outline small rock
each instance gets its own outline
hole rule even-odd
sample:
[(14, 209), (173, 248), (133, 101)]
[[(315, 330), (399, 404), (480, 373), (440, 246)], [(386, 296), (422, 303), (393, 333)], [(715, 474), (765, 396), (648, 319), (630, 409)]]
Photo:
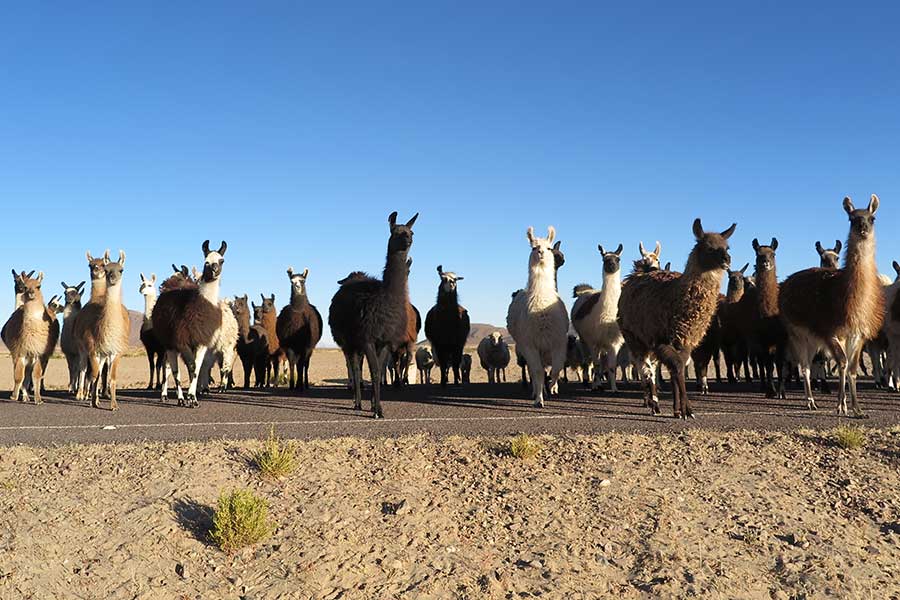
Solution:
[(185, 570), (185, 566), (181, 563), (177, 563), (175, 567), (175, 571), (177, 575), (184, 579), (187, 579), (186, 571)]
[(611, 485), (611, 481), (608, 479), (603, 479), (603, 480), (599, 482), (599, 486), (602, 487), (607, 487)]
[(543, 568), (543, 564), (538, 560), (537, 561), (536, 559), (531, 561), (527, 564), (532, 567), (536, 569), (540, 569)]

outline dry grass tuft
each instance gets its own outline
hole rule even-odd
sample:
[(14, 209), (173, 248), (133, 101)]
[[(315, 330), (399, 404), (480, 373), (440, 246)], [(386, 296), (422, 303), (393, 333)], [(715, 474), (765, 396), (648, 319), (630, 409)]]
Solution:
[(539, 454), (543, 447), (541, 443), (534, 437), (524, 433), (521, 433), (510, 439), (506, 446), (506, 454), (515, 458), (522, 460), (530, 460), (534, 458)]
[(852, 450), (861, 448), (865, 446), (867, 442), (867, 438), (865, 433), (861, 428), (853, 426), (839, 426), (832, 431), (832, 435), (835, 442), (841, 448)]
[(264, 478), (279, 479), (291, 474), (296, 468), (297, 464), (295, 448), (293, 443), (282, 440), (274, 435), (274, 425), (270, 430), (268, 438), (264, 442), (262, 449), (253, 455), (253, 461)]
[(268, 505), (265, 499), (255, 496), (249, 489), (237, 489), (230, 492), (220, 494), (213, 520), (213, 525), (210, 531), (210, 538), (224, 551), (229, 553), (260, 542), (271, 536), (276, 526), (268, 519)]

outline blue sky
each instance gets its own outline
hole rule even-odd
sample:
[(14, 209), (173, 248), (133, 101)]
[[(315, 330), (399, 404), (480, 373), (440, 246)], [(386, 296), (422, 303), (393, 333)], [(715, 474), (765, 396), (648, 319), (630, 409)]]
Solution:
[[(503, 324), (510, 292), (524, 285), (527, 273), (526, 227), (555, 225), (568, 260), (559, 277), (564, 298), (578, 281), (600, 282), (601, 262), (595, 246), (625, 244), (627, 258), (635, 258), (638, 240), (663, 242), (663, 260), (681, 268), (692, 243), (691, 221), (699, 215), (708, 228), (720, 230), (737, 221), (732, 253), (737, 264), (752, 260), (751, 239), (779, 237), (779, 276), (817, 263), (813, 242), (846, 238), (845, 194), (863, 205), (872, 192), (880, 195), (878, 262), (885, 273), (900, 250), (894, 231), (900, 215), (900, 42), (895, 34), (900, 7), (893, 3), (443, 2), (346, 3), (248, 2), (31, 3), (0, 7), (0, 195), (4, 209), (4, 269), (43, 269), (52, 286), (87, 278), (84, 250), (127, 250), (125, 303), (139, 310), (138, 272), (166, 274), (170, 263), (200, 264), (202, 240), (228, 240), (223, 294), (275, 292), (279, 305), (288, 300), (287, 266), (310, 269), (309, 293), (324, 315), (339, 278), (356, 269), (381, 272), (387, 237), (387, 214), (396, 209), (404, 220), (418, 210), (411, 296), (424, 315), (436, 295), (438, 263), (465, 276), (459, 291), (474, 321)], [(0, 295), (0, 314), (12, 311), (10, 279), (7, 294)]]

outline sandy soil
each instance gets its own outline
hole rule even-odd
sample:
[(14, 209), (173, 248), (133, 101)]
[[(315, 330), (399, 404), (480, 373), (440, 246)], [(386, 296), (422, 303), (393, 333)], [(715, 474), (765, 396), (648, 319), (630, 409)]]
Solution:
[[(900, 593), (900, 431), (869, 431), (865, 450), (841, 450), (823, 433), (710, 432), (696, 430), (677, 436), (610, 435), (543, 439), (544, 451), (530, 462), (496, 453), (497, 440), (417, 437), (372, 440), (342, 439), (298, 443), (300, 470), (282, 482), (263, 482), (248, 461), (259, 441), (3, 449), (0, 464), (0, 598), (510, 598), (685, 597), (774, 598), (887, 598)], [(278, 528), (271, 541), (229, 557), (207, 542), (210, 511), (220, 490), (248, 486), (269, 500)]]

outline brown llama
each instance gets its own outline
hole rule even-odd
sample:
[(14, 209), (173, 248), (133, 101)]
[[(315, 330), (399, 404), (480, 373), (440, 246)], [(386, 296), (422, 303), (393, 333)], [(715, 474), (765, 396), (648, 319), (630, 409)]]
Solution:
[(729, 271), (725, 298), (720, 304), (718, 311), (718, 319), (720, 326), (720, 345), (726, 369), (726, 376), (729, 383), (733, 384), (737, 383), (742, 367), (747, 382), (751, 382), (747, 342), (742, 321), (744, 317), (742, 301), (745, 294), (746, 286), (745, 274), (750, 264), (746, 263), (740, 270)]
[(329, 324), (335, 341), (341, 345), (352, 373), (351, 382), (354, 387), (354, 409), (361, 410), (362, 383), (361, 362), (364, 355), (369, 366), (373, 390), (372, 409), (374, 418), (384, 418), (381, 403), (381, 377), (388, 352), (393, 352), (405, 344), (408, 336), (407, 327), (408, 316), (407, 307), (409, 301), (407, 256), (413, 241), (413, 226), (417, 218), (417, 214), (405, 224), (397, 224), (397, 212), (392, 212), (388, 219), (390, 229), (385, 266), (382, 280), (356, 279), (342, 285), (333, 297), (329, 312)]
[(69, 392), (74, 394), (77, 390), (77, 386), (80, 368), (78, 343), (74, 331), (74, 323), (82, 307), (82, 297), (85, 280), (74, 286), (69, 286), (64, 282), (60, 282), (64, 289), (64, 297), (65, 303), (63, 311), (63, 323), (60, 341), (60, 347), (66, 359), (69, 375)]
[(619, 324), (635, 363), (641, 366), (641, 378), (645, 385), (645, 399), (653, 414), (660, 414), (656, 389), (655, 372), (657, 360), (667, 367), (672, 379), (673, 411), (675, 418), (693, 417), (685, 383), (685, 367), (691, 352), (701, 341), (707, 331), (716, 311), (722, 279), (730, 264), (728, 240), (736, 229), (736, 223), (721, 233), (705, 232), (699, 218), (692, 223), (696, 243), (689, 257), (683, 274), (663, 271), (631, 275), (623, 286), (619, 308)]
[[(101, 378), (104, 368), (108, 368), (108, 375), (110, 410), (117, 410), (116, 390), (117, 386), (117, 373), (119, 362), (129, 346), (130, 320), (127, 310), (122, 303), (122, 278), (126, 255), (120, 249), (118, 262), (106, 261), (105, 267), (106, 289), (105, 298), (102, 303), (91, 302), (79, 313), (78, 320), (79, 327), (77, 341), (79, 345), (79, 353), (85, 360), (79, 385), (82, 397), (90, 395), (93, 407), (100, 408)], [(90, 373), (89, 381), (85, 379), (86, 372), (85, 364)]]
[[(152, 325), (158, 339), (166, 350), (167, 364), (161, 394), (161, 401), (167, 401), (169, 374), (174, 374), (179, 406), (199, 407), (197, 392), (200, 373), (207, 353), (214, 344), (222, 323), (223, 313), (219, 300), (220, 281), (227, 244), (223, 241), (217, 251), (210, 250), (208, 239), (202, 245), (204, 264), (201, 281), (198, 286), (167, 290), (159, 295), (152, 316)], [(191, 379), (186, 398), (179, 382), (178, 360), (179, 354), (186, 365)]]
[(787, 333), (780, 316), (779, 303), (779, 284), (777, 279), (776, 256), (779, 241), (773, 237), (769, 245), (761, 245), (756, 238), (751, 242), (756, 255), (754, 272), (755, 288), (745, 294), (745, 298), (753, 305), (749, 311), (749, 318), (746, 324), (750, 355), (757, 361), (760, 371), (760, 390), (768, 398), (785, 397), (783, 380), (776, 389), (775, 381), (776, 367), (780, 381), (786, 377), (787, 371), (784, 364), (787, 341)]
[(281, 345), (277, 333), (277, 310), (275, 304), (275, 295), (273, 294), (268, 298), (260, 294), (262, 301), (262, 318), (261, 325), (266, 328), (269, 354), (266, 373), (265, 386), (277, 387), (278, 383), (280, 366), (284, 355), (281, 349)]
[(287, 272), (291, 286), (290, 304), (283, 308), (276, 321), (276, 332), (283, 353), (287, 356), (289, 372), (289, 388), (301, 391), (310, 387), (309, 378), (309, 363), (314, 350), (321, 337), (323, 321), (318, 309), (308, 301), (306, 286), (309, 269), (304, 269), (303, 273), (296, 273), (289, 266)]
[(268, 344), (266, 330), (261, 324), (251, 324), (250, 302), (246, 293), (243, 297), (236, 297), (232, 304), (232, 310), (238, 324), (238, 334), (237, 351), (243, 367), (244, 377), (244, 389), (249, 389), (251, 373), (255, 376), (257, 388), (264, 384), (266, 367), (268, 360)]
[[(102, 257), (94, 258), (90, 251), (86, 252), (89, 270), (91, 287), (88, 301), (73, 319), (72, 330), (78, 353), (78, 372), (75, 384), (75, 396), (77, 400), (84, 400), (88, 398), (85, 383), (89, 366), (89, 357), (83, 353), (83, 346), (81, 342), (86, 334), (87, 323), (84, 315), (86, 310), (92, 314), (97, 314), (105, 301), (107, 290), (106, 266), (110, 261), (109, 256), (110, 252), (108, 248)], [(108, 397), (108, 368), (104, 366), (101, 396)]]
[(42, 271), (37, 278), (23, 278), (22, 305), (16, 308), (2, 329), (2, 338), (10, 353), (14, 369), (14, 385), (11, 397), (12, 401), (18, 401), (20, 394), (24, 402), (28, 402), (28, 392), (26, 384), (26, 376), (30, 370), (35, 404), (42, 404), (42, 388), (46, 359), (51, 355), (57, 344), (59, 333), (59, 326), (53, 306), (56, 299), (51, 300), (51, 307), (45, 307), (41, 290), (43, 275)]
[(884, 295), (875, 260), (876, 243), (874, 226), (879, 200), (874, 193), (866, 209), (856, 209), (848, 196), (843, 200), (843, 207), (848, 216), (850, 224), (843, 269), (812, 268), (793, 274), (782, 283), (779, 302), (781, 313), (787, 328), (794, 357), (798, 362), (803, 379), (808, 409), (816, 409), (811, 387), (810, 372), (813, 357), (820, 348), (826, 348), (837, 363), (839, 373), (838, 414), (848, 415), (847, 396), (848, 386), (853, 416), (862, 416), (857, 396), (856, 380), (861, 352), (866, 341), (877, 336), (884, 321)]

